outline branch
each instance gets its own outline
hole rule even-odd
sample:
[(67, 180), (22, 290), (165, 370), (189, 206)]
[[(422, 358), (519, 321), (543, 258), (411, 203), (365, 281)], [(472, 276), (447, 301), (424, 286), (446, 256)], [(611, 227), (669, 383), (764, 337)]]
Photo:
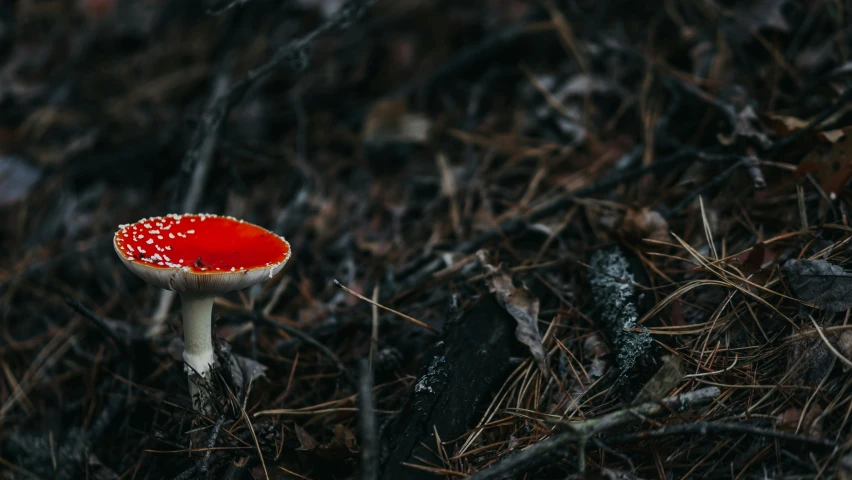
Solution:
[(500, 462), (469, 477), (468, 480), (502, 479), (525, 472), (550, 459), (552, 455), (562, 453), (571, 444), (579, 444), (580, 470), (583, 469), (584, 450), (586, 442), (596, 434), (639, 421), (646, 417), (681, 411), (712, 402), (722, 392), (716, 387), (710, 387), (662, 399), (660, 402), (651, 402), (632, 407), (581, 422), (568, 423), (572, 431), (560, 434), (524, 449)]
[(751, 424), (737, 423), (720, 423), (696, 422), (691, 423), (665, 426), (655, 430), (602, 438), (601, 443), (609, 446), (647, 440), (647, 439), (678, 435), (699, 435), (733, 433), (739, 433), (770, 438), (785, 441), (832, 449), (839, 446), (830, 440), (784, 432), (765, 428), (761, 428)]
[(375, 408), (373, 394), (373, 379), (369, 361), (362, 358), (359, 362), (359, 394), (358, 398), (359, 418), (359, 429), (361, 444), (361, 480), (378, 480), (378, 444)]
[(311, 32), (280, 47), (267, 62), (252, 70), (242, 79), (229, 87), (224, 95), (216, 98), (205, 110), (191, 139), (189, 148), (182, 161), (178, 182), (172, 201), (173, 206), (177, 206), (177, 196), (184, 191), (197, 164), (201, 158), (209, 137), (217, 137), (230, 110), (242, 100), (248, 90), (259, 80), (270, 74), (282, 64), (286, 62), (293, 71), (302, 71), (308, 66), (311, 50), (315, 41), (322, 35), (335, 28), (344, 28), (360, 17), (375, 0), (349, 0), (333, 15)]

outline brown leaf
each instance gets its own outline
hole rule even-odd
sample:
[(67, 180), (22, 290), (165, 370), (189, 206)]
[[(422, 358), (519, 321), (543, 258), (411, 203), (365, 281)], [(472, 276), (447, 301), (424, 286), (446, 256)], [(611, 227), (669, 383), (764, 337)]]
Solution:
[(428, 138), (431, 127), (431, 122), (428, 117), (422, 114), (408, 112), (406, 101), (389, 100), (376, 103), (368, 114), (363, 127), (362, 137), (364, 142), (378, 145), (394, 142), (421, 144), (425, 142)]
[(805, 127), (808, 123), (807, 121), (791, 116), (781, 115), (768, 113), (761, 115), (761, 119), (780, 136), (787, 136)]
[(294, 428), (297, 439), (301, 445), (295, 450), (302, 451), (313, 451), (320, 445), (310, 434), (297, 424), (294, 424)]
[(651, 401), (655, 401), (666, 396), (666, 394), (670, 391), (682, 381), (685, 373), (681, 357), (674, 355), (664, 356), (664, 362), (661, 367), (648, 382), (644, 385), (639, 393), (635, 398), (633, 402), (635, 404)]
[[(801, 135), (785, 149), (778, 153), (783, 161), (799, 163), (801, 171), (803, 163), (802, 159), (812, 154), (817, 154), (821, 155), (828, 151), (833, 142), (827, 132), (819, 132), (812, 130)], [(772, 114), (762, 114), (760, 118), (774, 134), (780, 137), (786, 137), (795, 134), (804, 128), (810, 122), (795, 117)]]
[(628, 210), (622, 220), (620, 228), (621, 233), (627, 238), (633, 240), (641, 240), (647, 238), (659, 241), (665, 241), (669, 239), (669, 226), (667, 222), (660, 213), (647, 207), (640, 208), (632, 208)]
[(801, 176), (811, 173), (818, 179), (821, 187), (829, 195), (840, 193), (852, 177), (852, 127), (847, 127), (840, 131), (823, 132), (821, 136), (824, 140), (823, 144), (814, 149), (802, 162), (797, 170), (797, 174)]
[(319, 446), (316, 450), (317, 455), (324, 458), (333, 459), (340, 459), (356, 457), (360, 451), (355, 436), (348, 428), (341, 424), (336, 424), (333, 430), (333, 438), (327, 443)]
[(752, 248), (745, 252), (739, 254), (735, 257), (743, 266), (743, 271), (747, 274), (751, 274), (760, 270), (765, 262), (766, 254), (765, 244), (762, 242), (757, 242)]
[(516, 321), (518, 325), (515, 332), (516, 338), (522, 343), (528, 346), (543, 375), (548, 377), (547, 354), (543, 346), (538, 324), (539, 300), (526, 286), (515, 287), (510, 274), (504, 271), (501, 266), (495, 267), (487, 261), (487, 252), (480, 250), (477, 254), (478, 259), (488, 273), (485, 280), (490, 292), (494, 294), (498, 302)]
[[(780, 414), (777, 419), (777, 425), (778, 429), (790, 432), (796, 432), (798, 427), (799, 432), (815, 438), (821, 438), (824, 436), (823, 432), (821, 415), (823, 411), (819, 405), (815, 405), (806, 412), (802, 419), (802, 410), (797, 408), (789, 408)], [(801, 418), (801, 427), (798, 426)]]

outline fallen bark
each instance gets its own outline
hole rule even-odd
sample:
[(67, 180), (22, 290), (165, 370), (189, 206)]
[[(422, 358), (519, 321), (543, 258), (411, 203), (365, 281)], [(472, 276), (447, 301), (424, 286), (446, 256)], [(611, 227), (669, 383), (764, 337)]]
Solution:
[(477, 408), (505, 378), (510, 369), (510, 357), (523, 348), (514, 337), (515, 320), (489, 296), (458, 318), (451, 312), (447, 321), (445, 332), (426, 355), (420, 376), (414, 384), (402, 410), (383, 433), (383, 448), (380, 455), (382, 479), (435, 479), (434, 473), (413, 468), (404, 464), (422, 464), (424, 460), (440, 466), (440, 461), (432, 452), (436, 447), (435, 431), (444, 440), (456, 438), (464, 434), (476, 418)]

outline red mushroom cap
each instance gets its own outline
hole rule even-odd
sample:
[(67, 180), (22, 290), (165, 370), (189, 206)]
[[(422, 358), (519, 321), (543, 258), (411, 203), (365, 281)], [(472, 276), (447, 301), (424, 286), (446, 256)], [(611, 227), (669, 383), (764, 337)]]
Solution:
[(138, 276), (155, 286), (183, 293), (221, 293), (240, 289), (253, 285), (271, 277), (280, 271), (290, 256), (290, 247), (285, 239), (261, 227), (230, 217), (205, 214), (170, 215), (148, 218), (129, 225), (122, 225), (114, 237), (114, 248), (125, 265)]

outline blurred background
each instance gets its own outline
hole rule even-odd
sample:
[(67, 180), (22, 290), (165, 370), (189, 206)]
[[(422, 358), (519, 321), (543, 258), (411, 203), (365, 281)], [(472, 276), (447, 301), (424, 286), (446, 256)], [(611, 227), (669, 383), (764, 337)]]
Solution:
[[(532, 324), (550, 357), (544, 360), (520, 343), (513, 345), (461, 425), (434, 458), (422, 460), (430, 479), (470, 475), (553, 433), (552, 415), (587, 418), (623, 407), (669, 354), (681, 358), (689, 373), (717, 372), (697, 379), (681, 376), (658, 396), (719, 384), (726, 402), (700, 417), (730, 420), (727, 410), (765, 421), (764, 427), (848, 445), (849, 381), (839, 360), (813, 334), (800, 344), (787, 337), (813, 327), (774, 272), (784, 260), (820, 253), (841, 267), (847, 260), (850, 160), (844, 127), (849, 124), (850, 2), (822, 0), (681, 1), (557, 0), (390, 1), (12, 0), (0, 3), (0, 470), (8, 478), (356, 478), (362, 452), (355, 396), (358, 359), (370, 359), (378, 424), (390, 423), (405, 404), (438, 335), (346, 293), (334, 281), (442, 331), (496, 288), (486, 278), (499, 265), (536, 298)], [(151, 216), (187, 212), (226, 213), (286, 236), (294, 253), (283, 272), (265, 284), (216, 299), (217, 334), (240, 361), (263, 367), (264, 377), (240, 382), (245, 419), (236, 407), (222, 424), (192, 417), (181, 364), (179, 304), (123, 268), (110, 245), (117, 226)], [(743, 435), (702, 442), (697, 437), (583, 451), (590, 474), (608, 478), (770, 477), (809, 478), (841, 471), (838, 456)], [(637, 314), (654, 335), (653, 352), (634, 352), (641, 372), (627, 397), (616, 388), (622, 326), (608, 328), (589, 271), (594, 253), (617, 244), (630, 266)], [(563, 478), (577, 471), (570, 455), (530, 468), (515, 478)], [(823, 309), (813, 314), (825, 326), (846, 324)], [(161, 336), (145, 338), (146, 327), (158, 320), (168, 327)], [(695, 265), (715, 260), (724, 272)], [(765, 386), (790, 385), (783, 395)]]

